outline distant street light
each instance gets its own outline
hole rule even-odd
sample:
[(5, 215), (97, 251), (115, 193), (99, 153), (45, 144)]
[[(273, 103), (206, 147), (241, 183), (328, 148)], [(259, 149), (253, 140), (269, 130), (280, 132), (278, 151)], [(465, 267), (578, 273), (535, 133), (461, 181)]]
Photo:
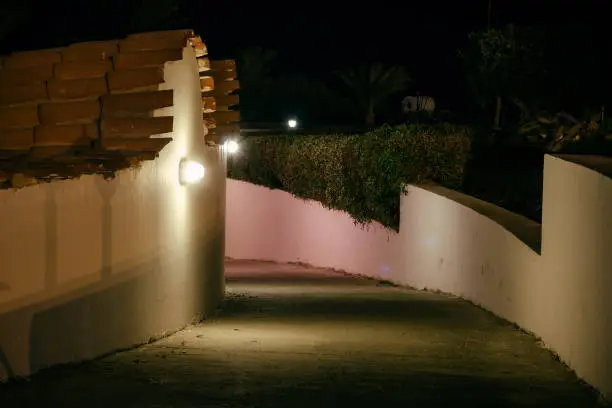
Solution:
[(298, 123), (296, 119), (289, 119), (287, 122), (288, 127), (292, 129), (296, 128)]

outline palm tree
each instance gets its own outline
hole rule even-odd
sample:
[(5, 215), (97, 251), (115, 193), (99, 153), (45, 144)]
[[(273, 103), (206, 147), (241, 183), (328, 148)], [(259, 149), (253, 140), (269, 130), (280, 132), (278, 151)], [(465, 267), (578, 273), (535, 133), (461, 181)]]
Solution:
[(350, 93), (360, 114), (364, 115), (365, 124), (372, 127), (375, 123), (375, 113), (382, 103), (386, 101), (389, 97), (399, 92), (406, 90), (411, 80), (405, 68), (396, 66), (386, 67), (380, 64), (363, 65), (356, 68), (336, 73)]

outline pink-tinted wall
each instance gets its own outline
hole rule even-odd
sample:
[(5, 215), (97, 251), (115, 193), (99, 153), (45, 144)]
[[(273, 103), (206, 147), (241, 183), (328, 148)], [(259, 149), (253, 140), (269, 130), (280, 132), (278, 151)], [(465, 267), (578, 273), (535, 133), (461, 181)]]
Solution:
[(407, 193), (401, 197), (400, 233), (395, 234), (374, 223), (365, 229), (355, 225), (347, 214), (327, 209), (316, 202), (297, 199), (290, 194), (228, 179), (227, 195), (226, 256), (234, 258), (271, 260), (281, 262), (303, 262), (318, 266), (335, 268), (351, 273), (384, 279), (421, 289), (438, 290), (465, 298), (536, 334), (586, 381), (600, 390), (608, 400), (612, 398), (612, 320), (609, 316), (612, 309), (612, 212), (612, 159), (546, 156), (545, 164), (543, 225), (480, 200), (437, 186), (409, 186)]
[(319, 202), (300, 200), (283, 191), (268, 189), (241, 181), (228, 180), (227, 185), (226, 256), (231, 258), (267, 260), (281, 262), (300, 262), (342, 270), (352, 273), (390, 279), (397, 268), (396, 259), (398, 235), (377, 224), (371, 224), (366, 229), (355, 225), (351, 217), (345, 213), (326, 209)]

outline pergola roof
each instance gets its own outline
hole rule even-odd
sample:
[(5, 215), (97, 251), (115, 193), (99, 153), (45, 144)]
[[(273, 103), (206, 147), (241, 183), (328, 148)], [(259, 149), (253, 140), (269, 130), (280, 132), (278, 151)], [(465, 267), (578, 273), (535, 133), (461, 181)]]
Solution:
[(84, 174), (101, 174), (112, 176), (116, 171), (130, 167), (142, 161), (155, 159), (160, 151), (172, 141), (173, 117), (153, 117), (154, 110), (173, 106), (173, 90), (159, 90), (159, 85), (164, 82), (164, 64), (169, 61), (182, 60), (184, 47), (190, 46), (194, 48), (200, 73), (203, 108), (203, 122), (209, 130), (205, 141), (209, 144), (216, 144), (225, 132), (238, 130), (239, 113), (231, 107), (238, 105), (238, 96), (231, 93), (238, 89), (235, 61), (208, 61), (207, 49), (201, 39), (191, 30), (174, 30), (130, 35), (122, 40), (76, 43), (64, 48), (22, 52), (16, 52), (0, 60), (0, 188), (18, 188), (41, 181), (78, 177)]

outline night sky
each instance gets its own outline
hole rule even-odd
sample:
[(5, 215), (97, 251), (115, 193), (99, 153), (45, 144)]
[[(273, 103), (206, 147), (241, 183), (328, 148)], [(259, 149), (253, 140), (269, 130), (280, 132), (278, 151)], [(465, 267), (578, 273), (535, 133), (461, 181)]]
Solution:
[[(382, 2), (352, 2), (363, 6), (342, 7), (333, 3), (295, 2), (211, 1), (178, 1), (182, 19), (171, 26), (158, 28), (194, 28), (207, 44), (212, 58), (234, 58), (241, 47), (257, 45), (278, 49), (290, 70), (321, 72), (363, 61), (375, 61), (406, 64), (423, 92), (445, 93), (445, 88), (458, 84), (457, 49), (465, 43), (468, 32), (486, 28), (488, 0), (454, 1), (429, 0), (396, 2), (397, 6), (386, 5)], [(118, 38), (125, 35), (124, 22), (120, 17), (134, 0), (52, 1), (21, 0), (30, 6), (29, 14), (19, 25), (19, 29), (0, 43), (0, 52), (24, 49), (36, 49), (65, 45), (77, 41)], [(493, 0), (492, 26), (502, 26), (508, 23), (536, 25), (574, 23), (586, 24), (598, 30), (592, 43), (584, 44), (585, 52), (598, 52), (607, 57), (612, 47), (604, 20), (604, 0), (557, 1), (545, 0)]]

